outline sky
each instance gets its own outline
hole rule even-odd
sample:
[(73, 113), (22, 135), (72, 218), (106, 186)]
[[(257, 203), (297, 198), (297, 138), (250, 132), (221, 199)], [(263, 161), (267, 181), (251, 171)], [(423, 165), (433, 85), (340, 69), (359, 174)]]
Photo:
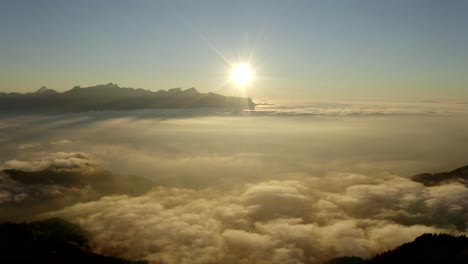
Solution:
[[(0, 92), (31, 92), (44, 85), (62, 92), (76, 85), (87, 86), (112, 82), (121, 86), (157, 90), (177, 87), (186, 88), (194, 87), (203, 92), (212, 91), (227, 95), (246, 95), (254, 98), (289, 99), (343, 98), (350, 99), (401, 99), (468, 100), (468, 15), (468, 2), (455, 0), (373, 1), (189, 1), (109, 1), (103, 0), (66, 1), (0, 0)], [(230, 66), (239, 62), (249, 63), (255, 70), (255, 79), (252, 85), (241, 91), (228, 83)]]

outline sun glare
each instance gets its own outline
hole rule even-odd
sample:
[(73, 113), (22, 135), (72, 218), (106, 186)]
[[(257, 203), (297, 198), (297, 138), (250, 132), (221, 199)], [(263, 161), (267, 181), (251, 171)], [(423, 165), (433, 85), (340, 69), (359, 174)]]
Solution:
[(230, 77), (231, 75), (231, 81), (235, 84), (241, 86), (245, 86), (251, 84), (252, 81), (254, 76), (252, 68), (247, 64), (237, 64), (232, 67)]

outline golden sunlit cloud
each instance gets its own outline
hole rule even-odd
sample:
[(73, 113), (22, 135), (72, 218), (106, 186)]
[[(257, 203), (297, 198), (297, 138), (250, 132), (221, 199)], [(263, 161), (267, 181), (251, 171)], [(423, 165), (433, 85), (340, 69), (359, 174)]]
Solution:
[(240, 63), (233, 66), (230, 73), (230, 78), (233, 83), (239, 86), (245, 87), (247, 85), (251, 84), (254, 78), (254, 71), (250, 65), (244, 63)]

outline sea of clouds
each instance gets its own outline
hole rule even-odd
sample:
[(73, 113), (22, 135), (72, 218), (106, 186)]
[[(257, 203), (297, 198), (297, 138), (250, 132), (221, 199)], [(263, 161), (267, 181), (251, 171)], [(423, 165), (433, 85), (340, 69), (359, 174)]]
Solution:
[(410, 176), (424, 172), (446, 171), (468, 164), (468, 117), (460, 105), (442, 106), (438, 104), (425, 104), (414, 112), (378, 114), (295, 115), (243, 114), (186, 115), (182, 112), (135, 111), (131, 112), (99, 112), (58, 115), (4, 116), (0, 118), (0, 163), (3, 169), (18, 169), (15, 175), (10, 171), (0, 172), (0, 208), (3, 220), (23, 220), (62, 217), (83, 226), (92, 236), (96, 251), (106, 254), (134, 259), (145, 259), (158, 263), (320, 263), (333, 257), (351, 255), (369, 257), (409, 241), (425, 232), (468, 233), (468, 189), (460, 182), (449, 182), (434, 186), (427, 186), (411, 180)]

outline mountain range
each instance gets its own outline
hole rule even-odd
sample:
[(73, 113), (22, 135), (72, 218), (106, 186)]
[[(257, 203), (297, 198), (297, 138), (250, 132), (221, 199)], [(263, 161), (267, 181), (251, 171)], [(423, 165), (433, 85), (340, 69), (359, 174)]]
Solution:
[(44, 86), (32, 93), (0, 93), (0, 111), (11, 113), (27, 113), (48, 112), (52, 113), (79, 112), (108, 110), (162, 109), (187, 108), (198, 108), (221, 109), (225, 111), (240, 111), (244, 109), (255, 109), (255, 104), (251, 98), (245, 98), (219, 95), (214, 93), (200, 93), (195, 88), (191, 88), (184, 90), (177, 88), (166, 90), (160, 90), (156, 92), (142, 89), (128, 88), (124, 88), (112, 83), (104, 85), (99, 85), (88, 87), (81, 87), (77, 86), (65, 92), (58, 92)]

